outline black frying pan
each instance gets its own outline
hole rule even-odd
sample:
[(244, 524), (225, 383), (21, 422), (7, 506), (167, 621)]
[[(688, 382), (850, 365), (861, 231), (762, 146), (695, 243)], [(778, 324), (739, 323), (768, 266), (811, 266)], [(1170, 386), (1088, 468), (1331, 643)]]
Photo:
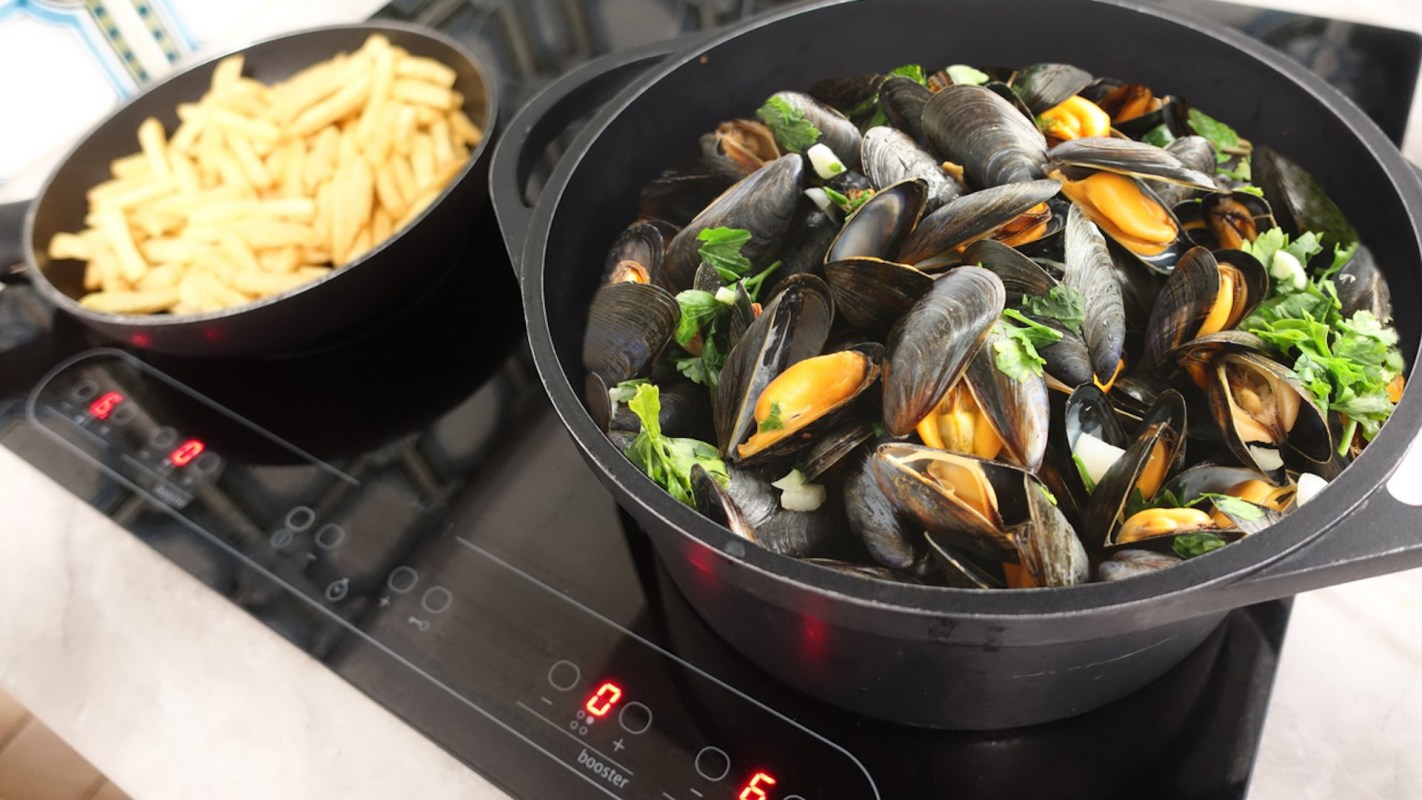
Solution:
[[(1413, 211), (1422, 208), (1422, 183), (1384, 135), (1350, 102), (1292, 61), (1232, 31), (1116, 0), (959, 0), (876, 0), (822, 4), (779, 14), (686, 46), (625, 54), (583, 69), (535, 100), (513, 123), (491, 169), (492, 194), (510, 251), (522, 270), (524, 304), (535, 360), (556, 408), (597, 476), (646, 529), (682, 592), (719, 634), (769, 672), (819, 698), (865, 714), (915, 725), (988, 729), (1030, 724), (1080, 713), (1121, 696), (1165, 672), (1200, 643), (1229, 609), (1339, 582), (1422, 565), (1422, 512), (1398, 500), (1385, 486), (1411, 446), (1422, 417), (1422, 393), (1410, 389), (1377, 440), (1317, 499), (1267, 532), (1164, 571), (1122, 582), (1056, 589), (985, 592), (898, 585), (841, 575), (749, 545), (668, 496), (625, 459), (594, 424), (581, 399), (580, 349), (586, 314), (606, 248), (635, 214), (639, 187), (682, 156), (720, 120), (748, 114), (774, 89), (806, 88), (822, 77), (880, 71), (905, 62), (1003, 65), (1065, 60), (1099, 74), (1126, 77), (1191, 99), (1257, 141), (1270, 144), (1313, 171), (1353, 220), (1389, 277), (1406, 352), (1415, 360), (1422, 310), (1422, 232)], [(523, 183), (549, 135), (606, 99), (597, 92), (644, 70), (594, 117), (558, 163), (534, 209), (523, 202)]]
[(497, 119), (496, 79), (464, 46), (429, 29), (389, 22), (321, 27), (278, 36), (237, 50), (245, 55), (244, 74), (270, 84), (339, 52), (356, 50), (371, 32), (379, 32), (414, 55), (433, 57), (457, 71), (455, 89), (464, 95), (466, 112), (486, 133), (469, 162), (431, 206), (411, 224), (357, 260), (311, 284), (240, 307), (203, 314), (120, 315), (95, 312), (81, 306), (83, 265), (76, 261), (48, 259), (47, 246), (54, 232), (82, 230), (88, 189), (109, 177), (110, 161), (138, 150), (136, 132), (140, 121), (156, 116), (170, 133), (177, 125), (176, 105), (197, 100), (208, 88), (214, 66), (226, 53), (187, 68), (151, 86), (104, 119), (69, 152), (31, 204), (0, 207), (0, 273), (20, 261), (29, 266), (7, 274), (7, 280), (30, 280), (49, 301), (94, 329), (138, 347), (182, 355), (220, 355), (289, 352), (350, 329), (418, 293), (448, 261), (444, 257), (467, 229), (470, 221), (486, 202), (487, 151)]

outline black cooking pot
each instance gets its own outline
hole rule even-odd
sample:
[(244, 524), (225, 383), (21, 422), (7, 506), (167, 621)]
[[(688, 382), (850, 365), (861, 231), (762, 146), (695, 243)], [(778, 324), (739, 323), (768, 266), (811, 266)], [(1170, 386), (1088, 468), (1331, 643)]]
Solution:
[[(1380, 131), (1350, 102), (1294, 62), (1236, 33), (1155, 9), (1102, 0), (959, 0), (876, 0), (822, 4), (764, 18), (667, 54), (667, 48), (622, 55), (577, 72), (533, 102), (513, 123), (492, 167), (493, 199), (511, 252), (522, 270), (524, 303), (535, 360), (556, 408), (599, 478), (646, 529), (681, 590), (718, 634), (768, 671), (823, 700), (872, 716), (916, 725), (984, 729), (1031, 724), (1080, 713), (1122, 696), (1165, 672), (1205, 639), (1230, 608), (1422, 564), (1422, 513), (1398, 500), (1384, 485), (1403, 461), (1422, 419), (1422, 394), (1409, 390), (1381, 434), (1325, 493), (1268, 531), (1172, 568), (1126, 581), (1065, 588), (986, 592), (893, 584), (835, 573), (754, 547), (674, 500), (631, 465), (592, 422), (575, 387), (584, 385), (580, 351), (587, 310), (607, 247), (635, 214), (639, 188), (723, 119), (746, 115), (777, 89), (804, 89), (823, 77), (879, 71), (904, 63), (1021, 64), (1059, 60), (1187, 97), (1258, 141), (1267, 143), (1311, 169), (1355, 223), (1389, 277), (1405, 351), (1415, 355), (1422, 293), (1422, 234), (1412, 209), (1422, 209), (1422, 183)], [(607, 98), (599, 93), (638, 69), (646, 70), (602, 108), (566, 151), (531, 211), (523, 200), (524, 179), (549, 135)], [(1422, 481), (1417, 464), (1404, 473)]]
[[(371, 22), (309, 29), (282, 35), (231, 52), (244, 55), (244, 75), (271, 84), (341, 52), (353, 52), (374, 32), (414, 55), (434, 58), (456, 71), (455, 89), (465, 97), (464, 109), (486, 134), (465, 166), (427, 209), (402, 230), (347, 265), (301, 287), (242, 306), (209, 313), (139, 315), (100, 313), (81, 306), (83, 263), (48, 258), (47, 247), (54, 233), (83, 230), (89, 189), (110, 177), (110, 161), (138, 151), (136, 132), (143, 119), (156, 116), (171, 134), (178, 123), (176, 105), (197, 100), (209, 87), (214, 66), (230, 52), (203, 61), (146, 88), (92, 129), (64, 158), (32, 203), (0, 206), (0, 278), (30, 281), (49, 301), (92, 328), (137, 347), (175, 354), (210, 356), (294, 351), (350, 329), (416, 297), (446, 264), (453, 245), (463, 241), (471, 219), (485, 207), (489, 149), (497, 118), (497, 82), (493, 73), (461, 44), (429, 29), (392, 22)], [(22, 261), (29, 266), (7, 272), (6, 268)]]

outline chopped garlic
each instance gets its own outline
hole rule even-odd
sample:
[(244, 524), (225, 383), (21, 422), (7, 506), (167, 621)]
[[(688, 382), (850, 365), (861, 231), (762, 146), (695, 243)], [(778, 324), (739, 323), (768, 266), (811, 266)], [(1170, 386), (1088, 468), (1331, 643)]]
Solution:
[(1328, 485), (1328, 481), (1320, 476), (1312, 473), (1299, 473), (1296, 483), (1297, 488), (1295, 501), (1298, 506), (1302, 506), (1311, 500)]
[(1290, 287), (1295, 291), (1302, 290), (1307, 282), (1307, 277), (1303, 266), (1296, 257), (1286, 251), (1280, 250), (1275, 253), (1271, 260), (1269, 267), (1269, 274), (1278, 282)]
[(1085, 469), (1093, 484), (1098, 484), (1112, 465), (1124, 454), (1125, 450), (1110, 444), (1099, 438), (1088, 434), (1082, 434), (1077, 441), (1074, 452)]
[(845, 166), (831, 148), (821, 142), (810, 147), (805, 153), (816, 173), (821, 179), (829, 180), (846, 171)]
[(817, 510), (826, 500), (827, 492), (823, 485), (807, 483), (804, 474), (797, 469), (793, 469), (790, 473), (770, 485), (782, 490), (781, 505), (785, 510), (808, 512)]

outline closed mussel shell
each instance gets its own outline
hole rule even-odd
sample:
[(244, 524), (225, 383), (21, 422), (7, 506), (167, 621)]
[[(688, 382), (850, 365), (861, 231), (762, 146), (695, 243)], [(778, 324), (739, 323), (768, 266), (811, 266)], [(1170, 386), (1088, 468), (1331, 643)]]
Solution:
[(1331, 199), (1320, 183), (1307, 170), (1267, 146), (1255, 147), (1252, 160), (1256, 183), (1260, 186), (1279, 225), (1293, 238), (1311, 230), (1322, 239), (1326, 250), (1331, 250), (1334, 245), (1346, 245), (1359, 240), (1356, 229), (1343, 212)]
[(927, 142), (923, 128), (923, 115), (924, 109), (933, 94), (928, 88), (911, 79), (900, 76), (892, 76), (883, 82), (879, 89), (879, 100), (880, 106), (893, 127), (904, 132), (916, 141)]
[(791, 91), (782, 91), (772, 95), (772, 99), (783, 101), (800, 113), (820, 132), (819, 142), (830, 148), (849, 169), (858, 171), (860, 164), (860, 143), (861, 135), (859, 129), (840, 112), (807, 94)]
[(1108, 560), (1101, 562), (1098, 568), (1098, 575), (1102, 581), (1112, 582), (1147, 574), (1179, 564), (1183, 560), (1175, 555), (1137, 548), (1115, 550)]
[(1012, 78), (1010, 85), (1032, 113), (1037, 115), (1058, 105), (1084, 89), (1094, 80), (1091, 74), (1073, 65), (1058, 63), (1038, 63), (1019, 69)]
[(911, 137), (899, 130), (885, 126), (877, 126), (865, 131), (861, 145), (861, 161), (863, 170), (876, 190), (883, 190), (906, 179), (919, 179), (926, 183), (928, 195), (925, 211), (931, 211), (962, 194), (962, 187), (943, 171), (937, 159), (921, 148)]
[(877, 446), (871, 442), (866, 442), (855, 449), (846, 459), (843, 490), (846, 516), (850, 529), (863, 544), (876, 563), (898, 570), (909, 570), (922, 555), (915, 545), (915, 533), (921, 534), (919, 527), (906, 524), (905, 519), (880, 488), (873, 471), (872, 460)]
[(1046, 158), (1046, 140), (1034, 122), (990, 89), (969, 85), (953, 85), (931, 96), (923, 110), (923, 132), (939, 156), (963, 166), (970, 187), (982, 188), (1041, 179)]
[(1049, 587), (1075, 585), (1087, 582), (1090, 578), (1090, 565), (1086, 550), (1055, 501), (1033, 476), (1024, 476), (1028, 488), (1025, 493), (1029, 509), (1029, 521), (1014, 531), (1013, 537), (1022, 565), (1037, 586)]
[(1115, 375), (1120, 365), (1126, 334), (1125, 309), (1113, 262), (1104, 237), (1079, 206), (1073, 205), (1069, 212), (1065, 234), (1066, 250), (1062, 283), (1080, 292), (1084, 299), (1083, 337), (1091, 356), (1093, 372), (1097, 380), (1106, 385)]
[(1007, 306), (1016, 306), (1024, 295), (1046, 296), (1059, 282), (1038, 264), (1014, 248), (991, 239), (981, 239), (969, 245), (963, 252), (963, 263), (975, 264), (995, 273), (1003, 283), (1006, 293)]
[(583, 343), (582, 361), (585, 368), (600, 378), (608, 388), (621, 382), (646, 375), (653, 363), (672, 338), (680, 318), (680, 307), (670, 293), (655, 285), (624, 282), (602, 285), (596, 292), (591, 303)]
[(853, 258), (826, 264), (823, 269), (825, 278), (831, 289), (838, 314), (854, 326), (870, 331), (885, 331), (935, 285), (933, 278), (913, 267), (893, 262), (867, 258)]
[(672, 240), (667, 251), (666, 266), (669, 281), (677, 288), (690, 287), (701, 260), (699, 250), (703, 243), (697, 239), (704, 230), (720, 227), (740, 229), (751, 232), (751, 239), (740, 250), (754, 265), (764, 266), (782, 241), (794, 218), (804, 187), (804, 159), (796, 154), (789, 154), (767, 164), (727, 189), (695, 216)]
[(953, 270), (936, 280), (933, 287), (904, 315), (891, 331), (888, 340), (883, 382), (883, 410), (885, 429), (893, 436), (906, 436), (932, 410), (947, 389), (957, 380), (1003, 310), (1006, 292), (996, 275), (981, 268), (964, 266)]
[(844, 224), (830, 246), (825, 256), (827, 262), (858, 258), (890, 259), (918, 223), (927, 199), (928, 186), (925, 182), (916, 178), (910, 178), (883, 189), (863, 204)]
[(843, 558), (854, 553), (853, 542), (844, 524), (842, 505), (832, 498), (813, 512), (792, 511), (781, 507), (780, 492), (767, 481), (754, 473), (728, 465), (729, 482), (721, 489), (724, 496), (740, 515), (727, 517), (754, 533), (749, 538), (772, 552), (793, 557), (822, 557)]
[(1005, 335), (993, 327), (984, 343), (970, 360), (964, 376), (980, 407), (1003, 443), (1004, 452), (1001, 458), (1035, 472), (1041, 464), (1049, 435), (1050, 415), (1046, 384), (1043, 377), (1029, 372), (1020, 381), (998, 369), (995, 362), (995, 342)]
[(1360, 244), (1349, 261), (1333, 276), (1341, 307), (1339, 313), (1346, 318), (1350, 318), (1358, 311), (1368, 311), (1382, 322), (1392, 319), (1393, 311), (1388, 283), (1376, 263), (1370, 250), (1365, 246)]
[(666, 245), (661, 228), (657, 225), (646, 221), (635, 223), (624, 230), (614, 242), (606, 258), (604, 269), (604, 282), (624, 282), (651, 283), (670, 289), (664, 278), (662, 267)]

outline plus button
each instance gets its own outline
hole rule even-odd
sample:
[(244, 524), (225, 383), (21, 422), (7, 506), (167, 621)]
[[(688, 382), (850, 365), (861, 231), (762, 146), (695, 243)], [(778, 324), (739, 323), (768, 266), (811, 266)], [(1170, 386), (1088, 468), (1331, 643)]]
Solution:
[(620, 738), (614, 742), (615, 752), (619, 751), (625, 748), (624, 741)]

